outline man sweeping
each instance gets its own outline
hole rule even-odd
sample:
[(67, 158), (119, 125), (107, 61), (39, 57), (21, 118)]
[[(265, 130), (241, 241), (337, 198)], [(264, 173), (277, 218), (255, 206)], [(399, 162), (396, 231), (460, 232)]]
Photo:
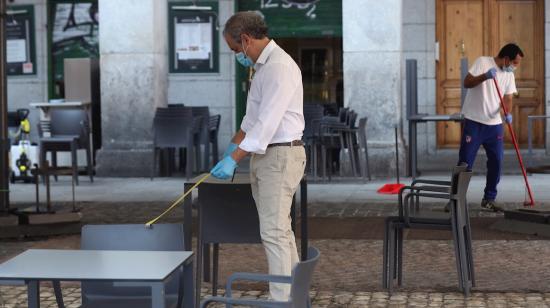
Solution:
[[(293, 196), (304, 173), (306, 158), (305, 150), (301, 140), (305, 123), (303, 115), (303, 92), (301, 71), (291, 57), (272, 40), (267, 37), (268, 28), (261, 16), (253, 12), (238, 12), (227, 21), (224, 30), (224, 37), (229, 48), (236, 53), (237, 62), (246, 67), (254, 67), (255, 72), (248, 95), (246, 113), (239, 130), (232, 139), (232, 142), (224, 153), (224, 157), (211, 171), (213, 176), (222, 179), (231, 178), (239, 161), (251, 152), (250, 173), (252, 192), (258, 210), (261, 237), (266, 252), (270, 274), (290, 276), (293, 266), (299, 261), (293, 232), (291, 228), (290, 210)], [(290, 294), (290, 284), (270, 283), (270, 298), (279, 301), (287, 301)]]
[[(464, 80), (464, 87), (468, 89), (462, 110), (465, 119), (463, 129), (459, 154), (459, 163), (468, 163), (468, 170), (472, 169), (479, 147), (483, 145), (487, 158), (487, 167), (486, 184), (481, 204), (482, 208), (493, 211), (501, 211), (502, 209), (496, 202), (497, 188), (500, 178), (503, 155), (503, 128), (499, 95), (492, 79), (495, 78), (502, 92), (507, 110), (512, 110), (512, 95), (517, 91), (515, 82), (514, 71), (519, 65), (524, 55), (520, 47), (515, 44), (506, 44), (500, 51), (496, 57), (479, 57), (473, 64)], [(512, 124), (512, 115), (508, 114), (503, 119), (508, 123)]]

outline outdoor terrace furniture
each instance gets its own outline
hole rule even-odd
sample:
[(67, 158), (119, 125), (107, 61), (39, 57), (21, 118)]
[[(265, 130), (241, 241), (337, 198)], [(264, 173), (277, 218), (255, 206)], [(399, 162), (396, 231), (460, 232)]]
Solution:
[(210, 114), (208, 106), (194, 106), (190, 107), (194, 118), (200, 118), (199, 123), (198, 133), (195, 134), (195, 151), (197, 163), (197, 170), (200, 172), (205, 171), (209, 171), (211, 167), (210, 160), (209, 162), (210, 154), (210, 145), (209, 130)]
[[(168, 108), (157, 108), (153, 121), (153, 163), (151, 177), (152, 180), (156, 172), (157, 163), (157, 159), (162, 149), (168, 150), (168, 157), (165, 164), (170, 173), (173, 168), (173, 162), (175, 154), (177, 150), (183, 149), (187, 152), (185, 167), (186, 177), (191, 178), (194, 164), (193, 159), (193, 153), (195, 150), (194, 134), (198, 133), (198, 128), (200, 124), (201, 118), (194, 117), (191, 108), (181, 107), (175, 108), (172, 107)], [(179, 165), (183, 165), (181, 159)]]
[[(383, 255), (383, 287), (392, 292), (393, 281), (397, 278), (398, 285), (402, 285), (403, 243), (403, 230), (407, 228), (414, 229), (424, 229), (447, 230), (452, 231), (455, 250), (456, 263), (460, 290), (468, 295), (474, 283), (474, 273), (468, 208), (466, 200), (466, 195), (472, 172), (464, 171), (462, 166), (458, 166), (454, 171), (449, 186), (443, 186), (448, 183), (443, 183), (439, 188), (435, 186), (425, 189), (418, 185), (403, 187), (399, 194), (399, 216), (386, 217)], [(421, 211), (420, 197), (425, 198), (436, 198), (449, 200), (450, 214), (445, 214), (441, 216), (428, 215)], [(433, 181), (431, 185), (438, 185)], [(411, 193), (405, 194), (406, 190)]]
[[(213, 254), (213, 275), (212, 279), (213, 289), (213, 295), (216, 295), (217, 287), (218, 256), (219, 244), (224, 243), (261, 243), (257, 210), (251, 193), (250, 176), (246, 173), (237, 173), (232, 180), (221, 180), (210, 177), (198, 186), (198, 198), (197, 207), (199, 224), (197, 238), (197, 292), (199, 292), (203, 277), (206, 282), (210, 281), (210, 245), (214, 245)], [(300, 183), (300, 245), (302, 261), (306, 258), (308, 253), (307, 186), (306, 175)], [(184, 199), (184, 222), (186, 238), (186, 250), (191, 250), (192, 201), (190, 196)], [(200, 179), (205, 176), (202, 174), (185, 183), (184, 190), (188, 190)], [(297, 215), (294, 201), (291, 208), (292, 228), (295, 229)]]
[(221, 119), (221, 115), (217, 114), (209, 117), (208, 129), (209, 131), (209, 142), (211, 143), (212, 151), (212, 166), (215, 166), (218, 162), (219, 158), (218, 145), (218, 136), (220, 123)]
[[(84, 284), (93, 282), (104, 283), (110, 282), (117, 290), (133, 289), (139, 287), (146, 287), (150, 289), (148, 307), (159, 308), (168, 307), (165, 295), (165, 284), (174, 272), (184, 272), (178, 289), (184, 289), (179, 295), (185, 292), (184, 307), (194, 307), (192, 270), (193, 264), (193, 253), (186, 251), (125, 251), (103, 250), (65, 250), (43, 249), (30, 249), (0, 265), (0, 280), (6, 280), (25, 281), (28, 288), (28, 308), (40, 308), (40, 281), (54, 281), (54, 289), (57, 296), (60, 292), (59, 281), (79, 281)], [(104, 308), (117, 307), (122, 308), (126, 307), (139, 308), (140, 306), (131, 304), (127, 305), (121, 302), (113, 306), (105, 304), (90, 306), (85, 302), (82, 307), (100, 307)], [(58, 307), (64, 308), (62, 300), (58, 302)], [(129, 298), (120, 298), (124, 301)]]
[[(228, 279), (226, 286), (225, 297), (210, 297), (203, 300), (201, 304), (201, 308), (205, 308), (211, 303), (218, 302), (227, 304), (227, 307), (232, 307), (232, 305), (244, 305), (256, 307), (279, 307), (300, 308), (311, 307), (309, 292), (315, 267), (318, 262), (320, 254), (318, 249), (309, 246), (307, 260), (299, 262), (294, 268), (291, 276), (284, 276), (270, 275), (251, 273), (234, 273)], [(283, 283), (291, 284), (291, 292), (289, 301), (284, 302), (268, 300), (260, 300), (232, 298), (232, 291), (231, 289), (232, 283), (237, 280)]]
[[(47, 152), (51, 152), (52, 167), (57, 168), (57, 152), (67, 151), (71, 152), (72, 172), (73, 177), (77, 185), (79, 184), (78, 179), (78, 172), (77, 149), (85, 149), (87, 161), (87, 173), (93, 183), (93, 174), (92, 155), (90, 141), (90, 130), (88, 114), (85, 110), (77, 108), (77, 109), (64, 108), (62, 109), (54, 109), (50, 111), (50, 121), (42, 121), (38, 126), (40, 137), (40, 165), (42, 166), (46, 160), (46, 156)], [(57, 175), (53, 177), (57, 180)]]
[[(81, 249), (86, 250), (121, 251), (133, 252), (148, 251), (184, 252), (184, 233), (182, 224), (154, 224), (151, 228), (147, 228), (142, 224), (123, 224), (121, 225), (87, 225), (82, 228)], [(151, 287), (143, 284), (129, 284), (125, 286), (117, 286), (117, 282), (104, 282), (98, 281), (90, 282), (84, 281), (81, 287), (83, 308), (90, 307), (100, 307), (104, 308), (117, 307), (150, 307), (152, 298)], [(165, 279), (162, 288), (166, 296), (166, 301), (170, 306), (181, 307), (182, 298), (181, 293), (183, 285), (192, 285), (192, 264), (188, 270), (191, 274), (187, 273), (181, 268), (174, 271)], [(192, 288), (188, 288), (184, 295), (189, 304), (193, 303), (192, 299), (193, 295)], [(143, 264), (144, 267), (159, 266), (156, 264)], [(158, 263), (163, 262), (159, 258)], [(133, 258), (130, 253), (129, 259)]]

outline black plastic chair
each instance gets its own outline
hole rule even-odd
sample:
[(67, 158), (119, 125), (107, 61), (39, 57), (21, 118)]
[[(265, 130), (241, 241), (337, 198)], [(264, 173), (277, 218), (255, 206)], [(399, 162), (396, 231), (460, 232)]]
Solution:
[[(269, 275), (253, 273), (234, 273), (228, 279), (226, 286), (225, 297), (212, 297), (204, 299), (201, 303), (201, 308), (205, 308), (211, 303), (217, 302), (224, 303), (229, 307), (233, 305), (243, 305), (255, 307), (275, 307), (302, 308), (311, 307), (309, 292), (313, 276), (314, 270), (321, 254), (318, 249), (314, 247), (308, 247), (308, 260), (299, 262), (293, 269), (291, 276), (285, 276)], [(291, 284), (291, 292), (289, 300), (285, 302), (265, 300), (245, 299), (232, 298), (232, 283), (237, 280), (284, 283)]]
[[(38, 127), (40, 138), (40, 165), (43, 166), (46, 160), (46, 156), (47, 152), (51, 152), (52, 158), (52, 168), (57, 168), (57, 152), (67, 151), (71, 151), (71, 164), (73, 171), (73, 176), (76, 184), (78, 185), (78, 172), (77, 149), (85, 149), (87, 161), (87, 173), (93, 183), (93, 171), (91, 147), (89, 138), (90, 131), (88, 115), (86, 111), (81, 109), (55, 109), (50, 111), (50, 121), (39, 123)], [(50, 133), (49, 137), (44, 136), (46, 132)], [(55, 176), (56, 181), (58, 176)]]
[[(195, 107), (190, 107), (192, 111), (193, 117), (200, 118), (199, 122), (199, 126), (198, 133), (195, 137), (195, 146), (196, 160), (198, 161), (197, 166), (198, 172), (205, 171), (209, 171), (211, 167), (209, 159), (210, 159), (210, 148), (209, 127), (210, 115), (209, 111), (209, 107), (205, 106), (193, 106)], [(201, 150), (201, 147), (204, 147), (204, 151)]]
[[(161, 149), (167, 149), (172, 155), (168, 159), (169, 163), (173, 161), (172, 157), (174, 156), (176, 150), (184, 148), (187, 153), (185, 166), (186, 176), (188, 179), (192, 176), (193, 166), (194, 136), (198, 119), (193, 117), (191, 109), (187, 108), (158, 108), (155, 115), (153, 122), (154, 139), (153, 140), (153, 161), (151, 177), (152, 180), (156, 172), (158, 155)], [(171, 169), (171, 164), (168, 163), (168, 169)]]
[(218, 266), (219, 244), (224, 243), (261, 243), (258, 214), (253, 198), (250, 184), (234, 184), (229, 185), (212, 183), (202, 183), (198, 192), (198, 202), (199, 232), (197, 246), (197, 277), (196, 287), (199, 291), (202, 281), (203, 253), (205, 248), (213, 243), (213, 270), (212, 289), (213, 295), (216, 295), (218, 283)]
[[(356, 164), (356, 159), (353, 152), (354, 152), (350, 146), (350, 138), (351, 130), (354, 129), (357, 117), (357, 113), (351, 111), (347, 111), (336, 117), (325, 117), (321, 119), (317, 141), (318, 145), (321, 149), (321, 164), (323, 172), (323, 178), (327, 177), (327, 168), (328, 170), (328, 179), (331, 180), (331, 176), (333, 169), (333, 153), (340, 153), (341, 150), (348, 149), (348, 153), (351, 166), (352, 174), (355, 175), (357, 169)], [(341, 166), (339, 166), (340, 174), (343, 174)]]
[[(86, 250), (114, 250), (137, 251), (184, 251), (184, 233), (182, 224), (155, 224), (153, 228), (145, 228), (143, 224), (126, 224), (122, 225), (86, 225), (82, 228), (81, 249)], [(130, 308), (151, 307), (151, 292), (150, 287), (141, 286), (131, 287), (124, 287), (114, 286), (112, 282), (81, 282), (82, 308), (92, 307), (113, 308), (126, 307)], [(181, 270), (173, 273), (165, 287), (168, 306), (182, 307), (182, 298), (178, 296), (181, 285), (180, 284), (183, 274)]]
[[(397, 278), (398, 285), (402, 285), (403, 241), (403, 229), (424, 229), (449, 230), (453, 233), (456, 263), (460, 289), (465, 295), (469, 295), (473, 282), (473, 274), (474, 270), (471, 246), (471, 232), (468, 220), (468, 209), (466, 199), (466, 195), (472, 173), (467, 171), (461, 171), (453, 175), (449, 193), (433, 192), (423, 192), (413, 186), (407, 186), (401, 189), (399, 196), (399, 216), (393, 216), (386, 218), (385, 225), (383, 268), (383, 287), (392, 292), (393, 280)], [(417, 208), (416, 200), (421, 197), (448, 199), (450, 207), (450, 214), (443, 217), (428, 216)], [(413, 191), (405, 196), (404, 191)]]
[(209, 119), (208, 127), (209, 131), (209, 142), (211, 143), (212, 149), (212, 166), (213, 166), (217, 164), (219, 159), (218, 142), (218, 135), (221, 118), (221, 115), (217, 114), (219, 115), (210, 116)]
[(318, 159), (317, 153), (316, 142), (318, 137), (319, 127), (320, 122), (324, 115), (324, 109), (322, 105), (314, 104), (304, 104), (304, 114), (305, 126), (303, 134), (303, 138), (305, 145), (307, 156), (308, 169), (311, 170), (311, 174), (317, 179), (318, 167), (317, 163)]

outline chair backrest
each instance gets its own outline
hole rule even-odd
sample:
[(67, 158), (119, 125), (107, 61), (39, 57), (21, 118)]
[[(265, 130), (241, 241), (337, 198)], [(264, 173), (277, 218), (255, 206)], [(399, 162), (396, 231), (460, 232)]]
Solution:
[(198, 124), (198, 131), (200, 132), (201, 142), (202, 143), (207, 143), (208, 141), (209, 121), (210, 115), (208, 106), (192, 106), (194, 107), (190, 107), (194, 118), (199, 118), (200, 116), (200, 120)]
[(87, 140), (88, 136), (89, 121), (87, 113), (85, 110), (77, 108), (73, 109), (71, 108), (55, 109), (55, 108), (50, 111), (50, 131), (52, 136), (59, 135), (78, 135), (80, 139)]
[(209, 119), (208, 127), (210, 131), (216, 131), (216, 133), (219, 129), (221, 119), (221, 115), (217, 114), (217, 115), (210, 116)]
[(366, 149), (367, 145), (367, 141), (366, 128), (368, 118), (366, 117), (364, 117), (359, 119), (358, 128), (357, 127), (358, 134), (359, 144), (361, 148)]
[(259, 227), (259, 220), (257, 211), (251, 190), (251, 184), (230, 184), (202, 183), (198, 189), (199, 214), (200, 220), (199, 224), (200, 230), (200, 234), (204, 243), (257, 243), (261, 242)]
[(314, 104), (304, 104), (304, 114), (305, 126), (303, 134), (304, 139), (312, 138), (318, 130), (319, 124), (324, 115), (324, 109), (322, 105)]
[(314, 247), (308, 247), (308, 259), (304, 261), (297, 263), (292, 272), (292, 277), (291, 294), (290, 296), (292, 304), (292, 307), (299, 308), (308, 307), (309, 296), (309, 292), (315, 267), (317, 265), (320, 255), (320, 253), (318, 249)]
[(191, 109), (185, 108), (172, 108), (175, 109), (181, 109), (175, 114), (169, 114), (158, 110), (153, 120), (154, 140), (154, 147), (180, 147), (186, 145), (191, 141), (194, 122)]
[(458, 187), (459, 181), (459, 177), (460, 173), (467, 171), (468, 165), (468, 164), (463, 162), (453, 167), (453, 168), (451, 176), (451, 193), (453, 194), (457, 194)]
[[(86, 250), (113, 250), (136, 251), (184, 251), (184, 230), (182, 224), (155, 224), (151, 228), (147, 228), (142, 224), (124, 224), (122, 225), (86, 225), (82, 228), (81, 241), (81, 249)], [(82, 282), (82, 293), (83, 297), (93, 295), (105, 297), (136, 296), (150, 296), (150, 288), (146, 287), (114, 287), (112, 282)], [(178, 279), (173, 279), (167, 284), (166, 289), (168, 294), (173, 294), (177, 293), (178, 287)]]

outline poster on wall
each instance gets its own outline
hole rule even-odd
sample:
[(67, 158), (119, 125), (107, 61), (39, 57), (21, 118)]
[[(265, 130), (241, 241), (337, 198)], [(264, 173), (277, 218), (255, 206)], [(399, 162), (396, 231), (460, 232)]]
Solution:
[(8, 75), (28, 75), (35, 74), (35, 61), (34, 30), (34, 11), (32, 6), (16, 6), (8, 8), (6, 22), (6, 41), (7, 71)]
[(52, 80), (50, 96), (55, 97), (64, 97), (64, 71), (63, 64), (65, 58), (99, 58), (99, 25), (98, 6), (97, 1), (80, 1), (76, 3), (74, 1), (58, 0), (52, 5), (51, 14), (51, 51), (50, 49), (52, 74), (50, 78)]
[[(215, 73), (219, 71), (218, 35), (217, 2), (201, 2), (201, 9), (197, 10), (191, 3), (184, 2), (172, 3), (169, 9), (170, 26), (169, 31), (170, 38), (169, 42), (170, 54), (169, 64), (171, 73)], [(196, 9), (188, 9), (189, 6)]]

